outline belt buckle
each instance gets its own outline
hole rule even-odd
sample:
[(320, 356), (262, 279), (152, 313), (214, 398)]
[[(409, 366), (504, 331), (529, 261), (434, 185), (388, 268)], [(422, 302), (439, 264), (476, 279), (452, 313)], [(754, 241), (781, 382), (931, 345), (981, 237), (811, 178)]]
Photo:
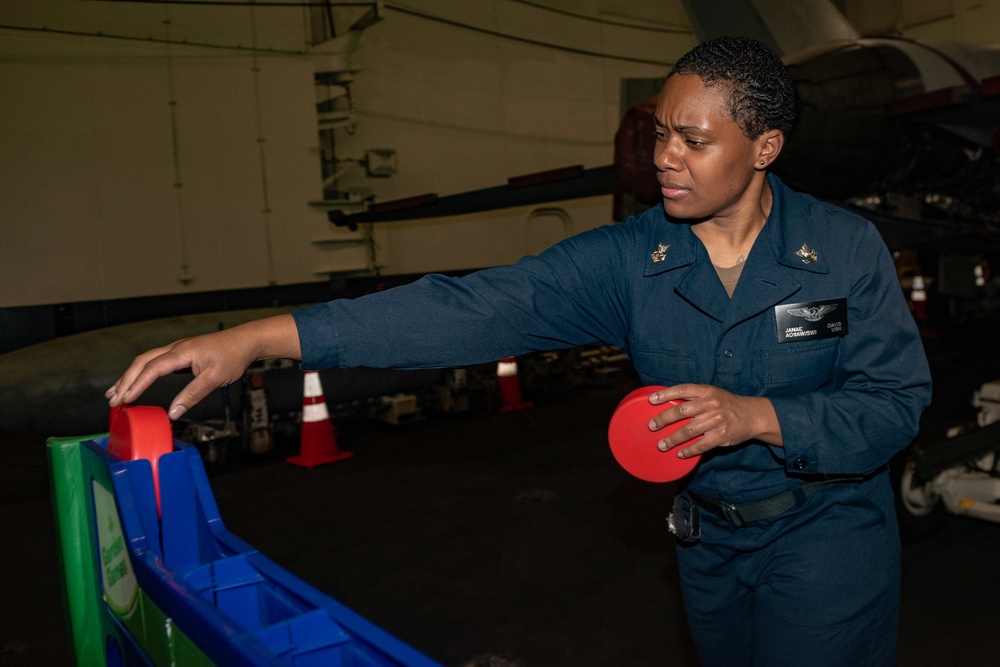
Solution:
[(723, 502), (719, 502), (719, 505), (726, 519), (730, 521), (733, 525), (733, 526), (738, 528), (744, 526), (745, 522), (738, 508), (732, 504)]
[(677, 496), (674, 500), (672, 509), (666, 519), (669, 531), (681, 541), (687, 543), (697, 542), (700, 538), (701, 529), (700, 518), (700, 507), (689, 502), (682, 496)]

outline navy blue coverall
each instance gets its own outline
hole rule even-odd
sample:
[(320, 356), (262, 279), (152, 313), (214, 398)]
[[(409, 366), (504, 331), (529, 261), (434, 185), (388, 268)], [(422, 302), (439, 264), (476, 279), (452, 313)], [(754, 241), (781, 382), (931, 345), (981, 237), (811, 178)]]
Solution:
[[(295, 312), (305, 368), (355, 367), (428, 368), (483, 363), (522, 353), (595, 343), (617, 345), (629, 356), (644, 384), (703, 383), (740, 395), (769, 397), (778, 416), (784, 447), (751, 442), (706, 453), (690, 479), (686, 493), (737, 504), (768, 498), (808, 481), (844, 475), (865, 477), (863, 481), (831, 485), (779, 516), (738, 527), (723, 518), (704, 513), (701, 540), (677, 547), (686, 613), (702, 662), (707, 666), (893, 665), (898, 611), (899, 547), (886, 463), (912, 440), (931, 394), (930, 375), (920, 338), (904, 299), (891, 257), (873, 225), (855, 215), (789, 189), (771, 174), (772, 209), (749, 254), (732, 297), (727, 294), (703, 245), (686, 222), (670, 220), (659, 205), (617, 224), (581, 233), (515, 265), (484, 270), (461, 278), (427, 276), (410, 285), (354, 300), (337, 300)], [(795, 304), (806, 333), (777, 319)], [(825, 331), (819, 308), (834, 309), (838, 327)]]

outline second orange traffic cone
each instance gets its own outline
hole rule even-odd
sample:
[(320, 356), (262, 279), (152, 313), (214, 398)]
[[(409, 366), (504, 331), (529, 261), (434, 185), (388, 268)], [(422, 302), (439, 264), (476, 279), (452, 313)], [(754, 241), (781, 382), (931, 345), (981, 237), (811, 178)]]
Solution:
[(509, 357), (498, 362), (497, 371), (497, 376), (501, 397), (501, 404), (498, 412), (502, 413), (532, 407), (533, 403), (524, 401), (522, 395), (516, 360), (514, 357)]
[(330, 416), (326, 404), (318, 372), (314, 371), (305, 371), (300, 452), (298, 456), (289, 457), (286, 461), (294, 465), (310, 468), (351, 457), (353, 453), (340, 450), (337, 445)]

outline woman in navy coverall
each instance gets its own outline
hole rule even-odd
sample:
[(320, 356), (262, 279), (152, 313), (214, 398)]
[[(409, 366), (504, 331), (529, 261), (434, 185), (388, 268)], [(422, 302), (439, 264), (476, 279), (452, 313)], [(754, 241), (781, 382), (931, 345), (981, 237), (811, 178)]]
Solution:
[[(654, 157), (664, 203), (626, 221), (571, 237), (533, 258), (459, 278), (428, 276), (410, 285), (354, 300), (340, 300), (158, 348), (139, 356), (107, 394), (112, 406), (135, 400), (157, 377), (189, 367), (196, 377), (169, 407), (174, 419), (218, 387), (238, 379), (252, 360), (281, 357), (301, 359), (304, 368), (352, 367), (421, 368), (475, 364), (533, 351), (596, 343), (617, 345), (630, 357), (644, 383), (668, 386), (649, 399), (655, 404), (685, 398), (650, 421), (653, 431), (688, 416), (691, 422), (657, 444), (664, 456), (704, 455), (683, 495), (678, 558), (687, 617), (701, 660), (706, 667), (893, 665), (895, 658), (899, 587), (899, 544), (886, 465), (916, 435), (920, 414), (930, 400), (930, 376), (921, 343), (885, 246), (871, 224), (846, 211), (790, 190), (768, 171), (791, 131), (795, 105), (792, 84), (779, 58), (758, 43), (742, 38), (722, 38), (701, 44), (677, 62), (664, 85), (656, 111), (657, 138)], [(683, 523), (692, 521), (691, 507), (701, 516), (697, 534), (684, 535)]]

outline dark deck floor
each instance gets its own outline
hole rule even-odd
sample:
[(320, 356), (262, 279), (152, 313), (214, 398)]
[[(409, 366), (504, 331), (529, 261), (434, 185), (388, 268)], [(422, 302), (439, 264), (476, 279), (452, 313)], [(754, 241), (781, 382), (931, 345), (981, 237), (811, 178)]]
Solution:
[[(307, 471), (284, 463), (288, 449), (257, 458), (232, 461), (210, 477), (226, 525), (273, 560), (445, 665), (459, 665), (480, 654), (503, 654), (528, 667), (648, 665), (696, 665), (680, 605), (672, 541), (663, 522), (672, 488), (637, 481), (617, 467), (606, 444), (606, 425), (617, 403), (635, 381), (623, 377), (602, 388), (590, 388), (556, 403), (483, 419), (438, 418), (400, 427), (358, 421), (341, 425), (340, 446), (356, 453), (350, 460)], [(996, 665), (995, 633), (1000, 624), (1000, 580), (994, 575), (1000, 553), (1000, 525), (951, 516), (932, 538), (904, 547), (900, 666)], [(62, 602), (46, 459), (42, 437), (9, 435), (0, 438), (0, 523), (4, 535), (0, 558), (0, 665), (61, 665), (73, 662)], [(995, 371), (980, 361), (965, 367), (955, 361), (975, 356), (964, 344), (934, 354), (940, 395), (930, 417), (941, 424), (959, 416), (971, 390)]]

